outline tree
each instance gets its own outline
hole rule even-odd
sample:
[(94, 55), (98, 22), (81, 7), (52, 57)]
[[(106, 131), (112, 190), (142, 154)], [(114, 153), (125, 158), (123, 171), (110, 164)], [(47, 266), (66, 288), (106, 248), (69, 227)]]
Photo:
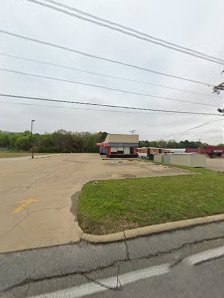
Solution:
[[(61, 129), (52, 133), (38, 134), (33, 134), (32, 138), (33, 144), (34, 152), (39, 152), (48, 153), (52, 152), (59, 153), (74, 152), (72, 153), (91, 152), (98, 152), (97, 143), (104, 141), (107, 135), (107, 132), (99, 132), (95, 133), (85, 132), (72, 132)], [(22, 132), (18, 133), (4, 132), (0, 131), (0, 147), (5, 148), (12, 150), (26, 151), (30, 150), (31, 145), (30, 140), (31, 135), (29, 131)], [(204, 143), (186, 140), (178, 142), (174, 140), (143, 140), (139, 142), (139, 147), (149, 147), (172, 148), (204, 148), (208, 146), (208, 144)]]
[(1, 132), (0, 133), (0, 147), (4, 148), (8, 148), (9, 146), (9, 141), (8, 134)]
[(26, 151), (30, 150), (31, 146), (31, 144), (30, 135), (27, 135), (23, 136), (19, 136), (16, 140), (15, 145), (15, 149), (19, 150), (20, 151)]

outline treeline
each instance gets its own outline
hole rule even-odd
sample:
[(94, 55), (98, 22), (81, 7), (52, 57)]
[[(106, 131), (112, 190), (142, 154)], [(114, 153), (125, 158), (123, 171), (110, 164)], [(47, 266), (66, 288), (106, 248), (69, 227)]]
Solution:
[(189, 141), (187, 140), (178, 142), (174, 140), (165, 141), (167, 140), (150, 141), (146, 140), (147, 141), (140, 141), (140, 147), (150, 147), (169, 148), (204, 148), (208, 146), (208, 144), (207, 143), (203, 143), (199, 141)]
[(96, 145), (97, 142), (102, 142), (106, 137), (107, 133), (105, 132), (92, 133), (86, 132), (71, 132), (63, 130), (60, 130), (53, 133), (40, 134), (36, 133), (31, 136), (31, 132), (27, 131), (21, 133), (1, 132), (0, 130), (0, 148), (5, 149), (12, 151), (27, 151), (31, 150), (31, 145), (32, 143), (34, 152), (47, 153), (71, 153), (98, 152), (99, 150)]
[[(74, 153), (91, 152), (89, 153), (99, 152), (99, 148), (97, 148), (96, 143), (104, 141), (107, 135), (106, 132), (91, 133), (87, 132), (73, 132), (62, 130), (58, 130), (57, 132), (51, 133), (40, 134), (36, 133), (31, 137), (30, 131), (21, 132), (21, 133), (4, 132), (0, 131), (0, 149), (4, 149), (12, 151), (31, 151), (31, 143), (33, 146), (34, 152), (47, 153)], [(152, 141), (144, 140), (146, 141), (140, 141), (139, 147), (150, 147), (173, 148), (205, 148), (208, 144), (197, 141), (198, 142), (186, 140), (178, 142), (174, 140), (170, 140), (168, 141), (164, 140)]]

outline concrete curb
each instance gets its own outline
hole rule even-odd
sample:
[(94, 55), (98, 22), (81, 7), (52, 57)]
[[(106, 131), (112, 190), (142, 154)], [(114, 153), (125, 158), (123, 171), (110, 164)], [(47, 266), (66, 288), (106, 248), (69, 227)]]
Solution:
[(173, 231), (179, 229), (184, 229), (192, 227), (199, 225), (203, 225), (220, 221), (224, 221), (224, 214), (219, 214), (217, 215), (209, 216), (190, 219), (181, 221), (171, 222), (155, 225), (148, 226), (127, 230), (121, 232), (104, 235), (96, 235), (88, 234), (83, 232), (81, 236), (81, 240), (84, 240), (91, 243), (106, 243), (120, 241), (135, 238), (137, 237), (150, 235), (165, 232)]

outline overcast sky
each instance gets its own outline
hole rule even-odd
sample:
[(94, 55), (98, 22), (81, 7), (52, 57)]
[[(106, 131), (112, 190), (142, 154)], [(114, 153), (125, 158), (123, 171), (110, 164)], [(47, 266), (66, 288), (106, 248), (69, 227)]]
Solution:
[[(98, 76), (17, 59), (0, 55), (0, 67), (42, 75), (94, 84), (136, 92), (153, 94), (159, 96), (176, 98), (210, 104), (215, 106), (198, 105), (149, 97), (139, 96), (69, 83), (31, 77), (0, 71), (0, 93), (45, 97), (56, 99), (77, 100), (81, 101), (161, 109), (216, 113), (217, 108), (223, 106), (224, 94), (211, 96), (212, 88), (162, 76), (78, 55), (73, 53), (8, 36), (0, 33), (0, 52), (78, 68), (85, 70), (183, 89), (204, 94), (200, 95), (149, 85)], [(223, 66), (186, 55), (83, 21), (24, 0), (0, 0), (0, 29), (55, 43), (89, 53), (175, 75), (208, 82), (215, 85), (224, 81)], [(218, 121), (196, 129), (188, 130), (194, 127), (218, 119), (216, 116), (167, 114), (152, 112), (136, 112), (115, 110), (105, 111), (105, 109), (83, 106), (0, 98), (0, 130), (15, 131), (23, 131), (29, 129), (31, 119), (36, 119), (35, 131), (41, 133), (64, 129), (74, 131), (106, 131), (112, 133), (127, 133), (134, 128), (142, 139), (159, 139), (164, 138), (180, 140), (184, 139), (199, 140), (215, 144), (223, 142), (223, 121)], [(224, 41), (223, 36), (224, 20), (223, 16), (224, 4), (222, 0), (115, 0), (59, 0), (62, 2), (96, 15), (145, 32), (154, 36), (224, 59)]]

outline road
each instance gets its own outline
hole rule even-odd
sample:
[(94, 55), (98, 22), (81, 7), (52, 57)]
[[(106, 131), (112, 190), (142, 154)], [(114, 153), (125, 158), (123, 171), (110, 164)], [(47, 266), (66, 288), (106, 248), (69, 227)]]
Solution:
[(2, 297), (7, 298), (16, 297), (57, 298), (62, 297), (66, 298), (85, 297), (97, 298), (100, 297), (108, 298), (127, 297), (152, 297), (165, 298), (169, 297), (174, 298), (188, 297), (219, 298), (223, 297), (224, 289), (223, 277), (224, 275), (224, 240), (217, 240), (208, 242), (195, 244), (178, 250), (177, 251), (153, 257), (136, 260), (131, 260), (124, 262), (119, 262), (107, 268), (81, 274), (73, 274), (61, 277), (40, 280), (17, 287), (3, 293)]
[[(118, 290), (112, 290), (106, 289), (101, 286), (96, 286), (96, 283), (91, 289), (91, 284), (87, 284), (89, 288), (83, 287), (74, 287), (61, 292), (65, 298), (72, 294), (72, 297), (85, 297), (81, 294), (96, 292), (88, 297), (100, 297), (108, 298), (125, 297), (152, 297), (165, 298), (169, 297), (173, 298), (190, 297), (195, 298), (199, 297), (208, 298), (223, 297), (224, 289), (223, 277), (224, 275), (224, 256), (222, 259), (218, 259), (195, 266), (184, 263), (185, 261), (177, 266), (170, 268), (167, 263), (134, 271), (121, 275), (119, 279), (123, 286)], [(115, 275), (111, 281), (107, 279), (105, 281), (105, 285), (116, 286), (116, 277)], [(56, 298), (61, 296), (56, 296), (57, 292), (45, 297), (52, 298)], [(44, 298), (41, 294), (38, 298)]]
[[(31, 297), (35, 296), (52, 298), (61, 297), (84, 297), (89, 293), (91, 297), (139, 297), (172, 297), (185, 297), (180, 295), (182, 289), (187, 293), (186, 297), (198, 297), (194, 296), (196, 289), (200, 292), (205, 290), (206, 295), (217, 289), (218, 294), (222, 289), (223, 283), (218, 282), (224, 277), (224, 269), (222, 256), (224, 255), (224, 222), (219, 222), (168, 232), (107, 244), (93, 244), (83, 241), (76, 243), (51, 247), (11, 253), (0, 254), (0, 297), (8, 298), (15, 297)], [(108, 287), (115, 288), (118, 274), (122, 289), (108, 290)], [(194, 264), (211, 258), (210, 263)], [(212, 260), (217, 257), (221, 258), (217, 262)], [(210, 296), (197, 296), (201, 298)], [(221, 297), (213, 293), (215, 297)], [(152, 296), (147, 295), (149, 292)]]
[(84, 183), (97, 179), (109, 179), (166, 175), (188, 174), (189, 172), (181, 169), (165, 167), (161, 165), (156, 165), (147, 162), (134, 160), (130, 161), (102, 160), (98, 154), (62, 154), (62, 155), (36, 159), (18, 158), (0, 160), (0, 235), (1, 239), (0, 244), (0, 252), (12, 251), (63, 244), (78, 241), (80, 240), (81, 231), (75, 217), (77, 201), (73, 195), (80, 191)]
[(94, 298), (102, 297), (107, 298), (128, 297), (152, 297), (165, 298), (169, 297), (173, 298), (190, 297), (195, 298), (199, 297), (208, 298), (219, 298), (223, 297), (224, 289), (223, 277), (224, 275), (224, 258), (203, 263), (197, 266), (191, 266), (187, 264), (181, 264), (176, 267), (170, 268), (168, 263), (132, 271), (135, 266), (128, 265), (132, 267), (131, 271), (124, 273), (117, 277), (116, 275), (108, 278), (96, 280), (94, 277), (90, 279), (88, 283), (74, 286), (66, 289), (57, 291), (46, 295), (46, 293), (30, 297), (43, 298), (57, 298), (62, 297), (67, 298), (84, 297), (88, 296)]
[[(27, 156), (10, 157), (0, 157), (0, 165), (1, 163), (2, 162), (12, 161), (25, 160), (30, 160), (33, 158), (29, 155), (25, 155)], [(37, 159), (42, 158), (46, 158), (61, 155), (60, 153), (58, 154), (51, 154), (39, 155), (41, 154), (35, 155), (34, 153), (34, 158)]]

